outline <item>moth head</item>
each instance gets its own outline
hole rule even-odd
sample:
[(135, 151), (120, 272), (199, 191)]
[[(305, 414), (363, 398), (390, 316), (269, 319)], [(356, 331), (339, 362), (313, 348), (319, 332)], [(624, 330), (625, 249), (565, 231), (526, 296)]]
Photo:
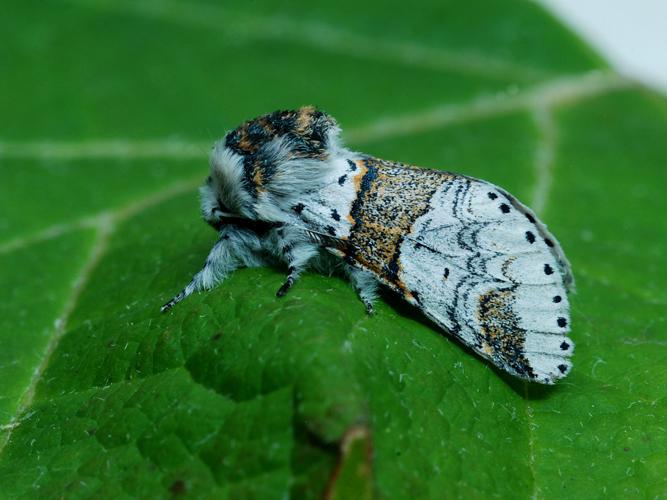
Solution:
[[(259, 196), (277, 183), (285, 164), (297, 165), (300, 160), (304, 165), (326, 160), (340, 148), (338, 137), (340, 130), (335, 120), (325, 113), (310, 106), (293, 110), (277, 111), (246, 122), (226, 134), (224, 138), (216, 143), (211, 154), (211, 173), (206, 185), (201, 189), (204, 218), (216, 204), (224, 211), (236, 216), (255, 218), (254, 207)], [(298, 177), (299, 172), (291, 172)]]
[(226, 147), (223, 139), (214, 144), (210, 157), (210, 174), (205, 183), (200, 189), (201, 210), (204, 220), (218, 230), (220, 227), (222, 218), (238, 217), (253, 218), (253, 201), (249, 191), (245, 185), (243, 177), (243, 158)]

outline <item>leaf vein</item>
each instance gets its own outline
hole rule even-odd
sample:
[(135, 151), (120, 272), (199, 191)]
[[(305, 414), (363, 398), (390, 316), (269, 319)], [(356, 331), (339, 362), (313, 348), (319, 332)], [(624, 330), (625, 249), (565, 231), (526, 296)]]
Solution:
[(289, 17), (280, 15), (262, 15), (257, 12), (243, 13), (216, 5), (203, 5), (199, 3), (186, 3), (168, 0), (160, 2), (107, 2), (102, 5), (84, 0), (71, 0), (76, 4), (83, 7), (109, 10), (168, 21), (176, 24), (212, 30), (219, 34), (222, 29), (237, 43), (249, 40), (287, 41), (306, 45), (319, 50), (359, 58), (439, 71), (449, 71), (495, 79), (527, 81), (544, 77), (548, 71), (485, 55), (476, 50), (454, 50), (420, 44), (405, 40), (396, 41), (369, 36), (342, 29), (336, 26), (318, 21), (295, 20)]
[[(368, 124), (349, 129), (345, 136), (351, 143), (359, 144), (396, 137), (412, 135), (447, 126), (540, 107), (548, 107), (575, 102), (614, 91), (632, 88), (634, 83), (612, 72), (594, 71), (577, 75), (553, 79), (517, 92), (512, 89), (500, 94), (486, 94), (464, 102), (441, 105), (400, 115), (383, 117)], [(58, 141), (0, 142), (0, 158), (37, 159), (60, 159), (65, 160), (111, 158), (145, 158), (178, 159), (200, 158), (207, 148), (202, 141), (186, 141), (160, 140), (138, 141), (122, 138), (116, 138), (111, 140)]]

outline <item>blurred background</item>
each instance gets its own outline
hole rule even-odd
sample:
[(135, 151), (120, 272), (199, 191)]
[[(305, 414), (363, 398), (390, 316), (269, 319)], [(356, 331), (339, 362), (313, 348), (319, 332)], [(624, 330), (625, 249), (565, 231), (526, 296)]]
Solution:
[(546, 8), (554, 13), (608, 59), (619, 71), (667, 93), (667, 3), (663, 0), (539, 0)]

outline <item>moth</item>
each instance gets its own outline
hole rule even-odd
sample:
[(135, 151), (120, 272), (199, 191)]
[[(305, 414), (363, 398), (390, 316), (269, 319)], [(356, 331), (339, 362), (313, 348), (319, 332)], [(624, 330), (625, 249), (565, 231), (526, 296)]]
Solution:
[(558, 242), (531, 210), (507, 192), (493, 184), (464, 175), (383, 160), (347, 149), (340, 140), (340, 128), (332, 117), (312, 106), (295, 110), (277, 111), (245, 122), (214, 145), (210, 160), (210, 175), (200, 190), (203, 219), (219, 233), (205, 264), (185, 288), (161, 308), (164, 312), (194, 292), (213, 288), (239, 267), (265, 266), (276, 259), (287, 264), (288, 275), (276, 295), (283, 296), (307, 267), (327, 268), (338, 265), (349, 278), (370, 314), (380, 284), (395, 292), (455, 338), (504, 371), (528, 381), (552, 384), (570, 371), (574, 344), (568, 337), (570, 319), (567, 293), (573, 286), (573, 272)]

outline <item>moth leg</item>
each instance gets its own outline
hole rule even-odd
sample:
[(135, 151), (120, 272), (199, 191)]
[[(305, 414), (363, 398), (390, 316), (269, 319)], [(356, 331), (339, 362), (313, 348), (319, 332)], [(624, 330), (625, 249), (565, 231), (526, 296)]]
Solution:
[(378, 283), (375, 277), (372, 273), (350, 266), (346, 266), (346, 272), (350, 279), (361, 300), (365, 306), (366, 310), (369, 315), (374, 313), (374, 308), (373, 304), (378, 294)]
[(223, 281), (235, 270), (241, 267), (257, 267), (267, 265), (263, 254), (260, 240), (256, 234), (251, 231), (240, 229), (234, 226), (225, 226), (220, 233), (219, 238), (211, 250), (202, 269), (196, 273), (185, 288), (160, 308), (161, 312), (165, 312), (196, 291), (211, 289)]
[(288, 276), (286, 280), (276, 293), (276, 296), (280, 297), (284, 296), (291, 287), (295, 281), (298, 277), (298, 270), (294, 267), (290, 266), (288, 269)]
[(275, 231), (276, 248), (280, 258), (288, 264), (288, 275), (286, 280), (276, 293), (278, 297), (284, 296), (308, 265), (309, 261), (319, 254), (319, 246), (311, 242), (304, 239), (303, 232), (299, 230), (293, 231), (288, 228), (282, 228)]

